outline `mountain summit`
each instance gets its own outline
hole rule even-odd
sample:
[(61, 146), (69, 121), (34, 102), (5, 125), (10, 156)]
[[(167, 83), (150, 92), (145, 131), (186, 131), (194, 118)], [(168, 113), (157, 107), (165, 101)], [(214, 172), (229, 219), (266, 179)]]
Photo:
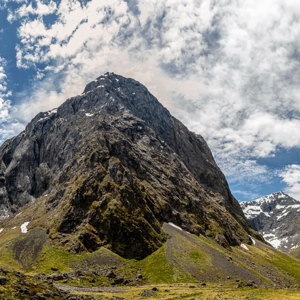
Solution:
[(0, 207), (3, 218), (26, 209), (32, 212), (27, 224), (29, 228), (42, 227), (54, 242), (73, 252), (92, 251), (104, 246), (125, 257), (143, 258), (158, 248), (166, 238), (161, 228), (164, 222), (171, 222), (192, 233), (214, 237), (223, 246), (251, 243), (249, 233), (254, 234), (249, 227), (238, 202), (232, 196), (225, 178), (216, 164), (206, 143), (202, 137), (191, 132), (179, 121), (172, 116), (145, 87), (138, 82), (112, 73), (106, 73), (87, 85), (83, 94), (69, 99), (57, 109), (39, 114), (31, 121), (22, 133), (3, 144), (0, 149)]
[(282, 192), (277, 192), (249, 202), (242, 202), (241, 206), (245, 214), (253, 228), (262, 233), (265, 239), (276, 248), (286, 251), (300, 247), (300, 201), (297, 200)]

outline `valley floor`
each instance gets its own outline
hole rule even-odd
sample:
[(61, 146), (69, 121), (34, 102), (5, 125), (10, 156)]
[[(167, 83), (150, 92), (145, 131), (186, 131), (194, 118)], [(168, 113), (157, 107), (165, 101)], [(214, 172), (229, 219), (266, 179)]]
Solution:
[(111, 299), (118, 300), (152, 299), (225, 300), (239, 299), (248, 300), (300, 300), (300, 261), (274, 249), (256, 239), (249, 245), (242, 244), (228, 249), (222, 247), (213, 239), (203, 236), (197, 236), (185, 231), (172, 223), (162, 225), (163, 229), (168, 237), (167, 241), (157, 250), (142, 260), (126, 259), (119, 256), (103, 247), (91, 253), (73, 254), (55, 244), (46, 234), (42, 228), (33, 228), (25, 234), (17, 230), (25, 221), (27, 217), (24, 212), (20, 217), (8, 221), (5, 228), (0, 234), (0, 299), (58, 300), (62, 299), (71, 300)]
[(175, 284), (169, 285), (165, 284), (155, 285), (147, 285), (135, 287), (117, 287), (89, 288), (59, 287), (65, 291), (67, 291), (74, 295), (91, 296), (95, 299), (133, 300), (138, 299), (158, 299), (169, 300), (173, 299), (206, 300), (230, 300), (234, 299), (253, 300), (281, 300), (285, 299), (296, 300), (300, 299), (300, 290), (284, 289), (266, 289), (245, 287), (239, 288), (236, 283), (212, 284), (203, 285), (194, 283), (192, 284)]

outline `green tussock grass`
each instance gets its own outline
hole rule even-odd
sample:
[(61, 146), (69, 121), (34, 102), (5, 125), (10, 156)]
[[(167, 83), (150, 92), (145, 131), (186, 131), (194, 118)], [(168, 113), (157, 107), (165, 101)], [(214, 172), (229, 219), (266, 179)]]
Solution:
[(83, 268), (90, 269), (96, 268), (97, 266), (101, 266), (120, 265), (125, 264), (126, 260), (123, 259), (106, 248), (101, 248), (93, 253), (86, 252), (79, 254), (74, 254), (62, 249), (59, 249), (48, 245), (43, 248), (36, 266), (36, 271), (42, 273), (52, 273), (51, 268), (53, 267), (57, 268), (59, 272), (72, 272), (70, 271)]
[(292, 249), (289, 254), (298, 259), (299, 261), (300, 259), (300, 247), (299, 247), (295, 249)]
[(203, 259), (206, 258), (206, 255), (205, 255), (199, 251), (195, 250), (190, 252), (188, 253), (190, 254), (188, 254), (191, 259), (197, 261), (202, 262)]
[(64, 250), (58, 249), (47, 245), (43, 249), (40, 255), (36, 265), (36, 269), (35, 271), (39, 273), (52, 273), (54, 272), (50, 269), (54, 267), (57, 268), (59, 272), (70, 272), (73, 270), (70, 266), (71, 264), (74, 260), (74, 254), (72, 254)]
[(22, 267), (19, 264), (15, 259), (11, 247), (7, 246), (3, 246), (0, 250), (0, 266), (9, 270), (11, 270), (22, 271)]
[(168, 260), (166, 253), (167, 249), (167, 245), (165, 243), (163, 246), (143, 260), (137, 263), (142, 269), (144, 277), (147, 279), (147, 282), (155, 284), (158, 283), (166, 283), (187, 282), (195, 281), (190, 275), (184, 272), (178, 264), (174, 263), (171, 264)]
[(250, 250), (249, 252), (244, 252), (243, 256), (251, 257), (249, 258), (258, 265), (263, 266), (267, 265), (271, 268), (277, 271), (277, 276), (282, 278), (286, 276), (286, 274), (290, 275), (294, 279), (296, 284), (300, 284), (300, 262), (292, 257), (286, 254), (271, 248), (264, 246), (265, 247), (259, 246), (257, 247), (249, 246)]
[(150, 283), (169, 283), (173, 282), (174, 272), (172, 266), (167, 259), (166, 254), (166, 244), (163, 245), (163, 246), (153, 253), (140, 262), (138, 262), (138, 266), (139, 264), (143, 270), (143, 274), (147, 279)]
[(298, 284), (300, 284), (300, 263), (291, 257), (287, 255), (277, 251), (274, 251), (273, 255), (269, 258), (270, 263), (275, 266), (283, 270), (295, 278)]

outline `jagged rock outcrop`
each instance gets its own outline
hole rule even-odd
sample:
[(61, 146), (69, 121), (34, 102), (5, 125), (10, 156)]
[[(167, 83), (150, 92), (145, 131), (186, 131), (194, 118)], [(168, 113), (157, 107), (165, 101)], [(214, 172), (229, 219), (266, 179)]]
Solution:
[(163, 222), (172, 222), (191, 232), (215, 237), (224, 246), (235, 245), (245, 242), (252, 243), (248, 235), (250, 231), (240, 206), (231, 194), (225, 177), (217, 166), (207, 145), (202, 137), (191, 132), (180, 122), (171, 115), (146, 88), (137, 81), (110, 73), (106, 73), (87, 85), (83, 94), (69, 99), (57, 109), (37, 115), (20, 135), (4, 143), (0, 149), (0, 207), (3, 213), (14, 213), (25, 205), (39, 204), (39, 210), (45, 209), (43, 214), (33, 213), (33, 218), (38, 225), (46, 228), (51, 238), (72, 251), (95, 250), (101, 246), (105, 246), (126, 257), (142, 258), (157, 249), (165, 239), (161, 229)]
[(261, 232), (266, 241), (267, 241), (276, 248), (284, 251), (288, 251), (300, 247), (300, 201), (297, 200), (282, 192), (277, 192), (252, 201), (240, 203), (243, 210), (252, 227), (258, 231)]

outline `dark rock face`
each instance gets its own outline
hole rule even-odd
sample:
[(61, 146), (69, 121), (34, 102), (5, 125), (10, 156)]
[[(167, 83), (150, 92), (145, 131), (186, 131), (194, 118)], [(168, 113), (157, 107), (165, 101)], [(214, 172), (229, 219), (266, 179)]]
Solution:
[(117, 253), (129, 257), (142, 258), (157, 249), (165, 239), (161, 229), (162, 222), (172, 222), (193, 233), (211, 235), (231, 245), (249, 241), (248, 233), (249, 229), (240, 206), (231, 194), (225, 177), (217, 166), (207, 145), (202, 137), (191, 132), (180, 122), (172, 116), (144, 86), (134, 80), (107, 73), (87, 85), (83, 94), (69, 99), (56, 110), (38, 114), (20, 135), (4, 143), (0, 149), (0, 208), (3, 216), (13, 213), (25, 205), (39, 201), (44, 204), (47, 214), (38, 222), (49, 231), (51, 237), (73, 251), (93, 251), (102, 246), (108, 247)]
[(294, 249), (300, 246), (300, 201), (297, 200), (282, 192), (277, 192), (250, 202), (242, 202), (241, 205), (247, 218), (254, 229), (262, 233), (266, 241), (273, 245), (274, 247), (284, 251)]

